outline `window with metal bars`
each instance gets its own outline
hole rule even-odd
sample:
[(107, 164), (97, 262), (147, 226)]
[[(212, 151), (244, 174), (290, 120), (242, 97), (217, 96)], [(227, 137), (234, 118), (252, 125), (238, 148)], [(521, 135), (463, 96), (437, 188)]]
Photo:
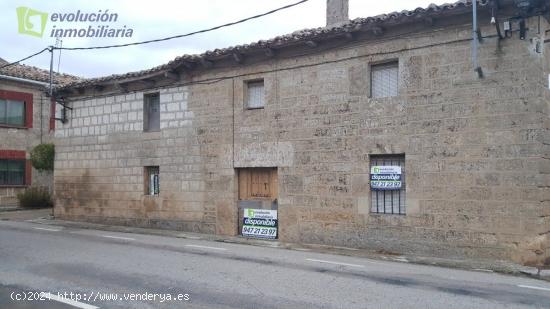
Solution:
[(371, 66), (371, 98), (379, 98), (397, 96), (398, 92), (399, 76), (398, 61), (374, 65)]
[(373, 180), (371, 179), (371, 212), (376, 213), (406, 215), (405, 201), (406, 195), (406, 185), (405, 180), (406, 176), (405, 167), (405, 155), (370, 155), (371, 178), (372, 176), (372, 171), (373, 167), (400, 167), (400, 183), (399, 188), (380, 189), (380, 186), (376, 186), (373, 184)]
[(264, 79), (260, 80), (246, 81), (246, 109), (259, 109), (264, 108), (265, 104)]

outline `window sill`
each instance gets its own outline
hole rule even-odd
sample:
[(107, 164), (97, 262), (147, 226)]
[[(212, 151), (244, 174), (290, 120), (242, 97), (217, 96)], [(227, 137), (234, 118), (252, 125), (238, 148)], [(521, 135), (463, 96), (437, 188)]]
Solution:
[(265, 108), (263, 107), (248, 107), (244, 110), (251, 110), (249, 111), (256, 110), (262, 110)]
[(0, 185), (0, 188), (25, 188), (29, 187), (29, 185)]
[(9, 125), (5, 124), (0, 124), (0, 128), (5, 128), (22, 129), (29, 129), (28, 127), (24, 126)]

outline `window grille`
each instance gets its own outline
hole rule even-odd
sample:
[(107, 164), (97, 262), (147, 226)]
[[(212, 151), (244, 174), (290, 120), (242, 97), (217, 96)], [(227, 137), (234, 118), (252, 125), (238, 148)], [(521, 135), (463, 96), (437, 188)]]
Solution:
[(376, 65), (371, 65), (371, 98), (379, 98), (397, 96), (398, 94), (398, 78), (399, 80), (398, 71), (398, 62), (392, 62)]
[(405, 157), (404, 155), (370, 155), (370, 167), (377, 166), (401, 166), (401, 188), (399, 189), (386, 190), (374, 189), (371, 182), (371, 213), (396, 214), (403, 215), (407, 212), (405, 210), (406, 185), (405, 178), (406, 180)]

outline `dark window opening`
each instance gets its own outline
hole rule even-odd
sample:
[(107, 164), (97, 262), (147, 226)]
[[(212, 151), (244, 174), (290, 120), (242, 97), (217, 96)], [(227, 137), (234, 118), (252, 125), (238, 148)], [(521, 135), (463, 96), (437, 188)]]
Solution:
[(160, 98), (159, 93), (154, 93), (150, 94), (144, 94), (144, 117), (143, 130), (147, 132), (151, 132), (160, 131)]
[(13, 126), (25, 126), (25, 101), (12, 100), (0, 99), (0, 124), (8, 125)]
[(26, 160), (10, 160), (0, 159), (0, 185), (25, 185), (25, 170)]

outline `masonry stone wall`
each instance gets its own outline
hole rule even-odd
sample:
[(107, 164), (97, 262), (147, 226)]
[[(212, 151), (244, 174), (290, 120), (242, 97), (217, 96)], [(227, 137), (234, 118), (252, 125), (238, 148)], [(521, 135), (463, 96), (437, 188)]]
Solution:
[[(549, 231), (548, 104), (548, 52), (534, 49), (533, 38), (544, 38), (544, 33), (529, 31), (527, 41), (515, 37), (498, 42), (494, 35), (484, 39), (479, 51), (484, 78), (478, 79), (471, 66), (471, 29), (465, 24), (376, 42), (356, 42), (340, 48), (293, 58), (276, 58), (254, 65), (208, 71), (192, 77), (193, 81), (208, 80), (233, 75), (218, 82), (160, 89), (162, 132), (148, 133), (142, 132), (143, 92), (87, 99), (73, 98), (71, 120), (56, 132), (57, 150), (55, 175), (56, 215), (62, 218), (175, 229), (229, 235), (237, 234), (237, 167), (278, 167), (279, 236), (281, 241), (335, 245), (397, 252), (459, 257), (513, 258), (522, 245)], [(406, 154), (406, 216), (370, 213), (369, 163), (372, 154)], [(397, 97), (375, 99), (370, 97), (370, 64), (399, 60), (399, 93)], [(245, 81), (264, 78), (266, 101), (265, 109), (247, 110), (243, 103)], [(144, 196), (143, 168), (150, 165), (160, 165), (160, 197)], [(532, 18), (527, 21), (530, 29), (535, 29), (540, 19)], [(494, 27), (486, 25), (481, 32), (493, 35)]]
[[(0, 151), (5, 150), (9, 150), (26, 151), (26, 159), (30, 159), (30, 151), (34, 147), (42, 142), (47, 143), (52, 141), (54, 135), (50, 131), (50, 99), (45, 95), (44, 91), (39, 89), (35, 86), (30, 86), (24, 83), (0, 80), (0, 90), (28, 93), (33, 95), (33, 128), (16, 128), (0, 127)], [(53, 193), (53, 172), (43, 172), (32, 168), (31, 176), (32, 186), (42, 187), (46, 188)], [(16, 194), (26, 187), (0, 186), (0, 206), (13, 206), (17, 205)]]

